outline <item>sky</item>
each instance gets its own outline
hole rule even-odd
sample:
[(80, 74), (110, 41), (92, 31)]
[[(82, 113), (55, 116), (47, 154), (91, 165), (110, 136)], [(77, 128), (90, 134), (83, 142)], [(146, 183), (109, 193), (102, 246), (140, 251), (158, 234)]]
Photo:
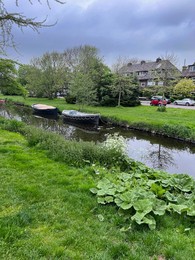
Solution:
[(33, 5), (27, 0), (19, 0), (19, 6), (13, 5), (13, 0), (6, 4), (8, 11), (21, 13), (28, 17), (35, 18), (40, 21), (47, 18), (46, 24), (56, 24), (50, 27), (40, 29), (38, 33), (28, 28), (21, 31), (15, 27), (13, 32), (17, 48), (17, 52), (9, 50), (9, 57), (23, 63), (29, 64), (32, 58), (41, 57), (44, 53), (55, 51), (62, 52), (67, 49), (84, 45), (88, 45), (95, 46), (99, 51), (99, 56), (103, 58), (104, 63), (110, 66), (115, 63), (118, 57), (122, 57), (131, 59), (148, 60), (155, 61), (157, 57), (164, 56), (167, 54), (171, 54), (177, 57), (177, 67), (181, 69), (184, 64), (189, 65), (195, 63), (195, 0), (92, 0), (66, 0), (66, 3), (62, 5), (52, 0), (50, 0), (50, 8), (46, 5), (46, 0), (42, 0), (42, 5), (36, 0), (32, 0)]

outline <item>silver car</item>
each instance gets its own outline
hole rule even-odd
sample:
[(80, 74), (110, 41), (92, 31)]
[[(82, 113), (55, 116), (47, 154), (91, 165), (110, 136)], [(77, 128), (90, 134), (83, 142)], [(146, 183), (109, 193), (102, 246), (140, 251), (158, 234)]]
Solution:
[(181, 100), (175, 100), (174, 103), (176, 105), (181, 105), (190, 106), (194, 106), (195, 105), (195, 101), (191, 99), (187, 98), (185, 98)]

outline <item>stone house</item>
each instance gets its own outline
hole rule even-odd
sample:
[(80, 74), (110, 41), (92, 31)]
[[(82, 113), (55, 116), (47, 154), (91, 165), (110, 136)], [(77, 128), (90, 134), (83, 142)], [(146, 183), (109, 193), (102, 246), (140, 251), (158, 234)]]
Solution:
[(161, 58), (157, 58), (156, 61), (149, 62), (143, 61), (140, 62), (135, 64), (129, 63), (125, 66), (123, 66), (120, 70), (120, 74), (125, 76), (136, 75), (140, 83), (140, 87), (159, 86), (167, 86), (169, 81), (172, 80), (176, 79), (177, 77), (181, 77), (181, 73), (179, 69), (172, 64), (169, 60), (162, 60)]

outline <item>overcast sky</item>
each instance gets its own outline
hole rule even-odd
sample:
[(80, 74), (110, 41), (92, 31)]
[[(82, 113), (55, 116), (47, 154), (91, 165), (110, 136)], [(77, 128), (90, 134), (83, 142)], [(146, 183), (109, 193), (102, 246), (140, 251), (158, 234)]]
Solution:
[(137, 58), (141, 60), (155, 60), (158, 56), (163, 56), (167, 53), (172, 53), (178, 57), (178, 62), (177, 66), (180, 68), (186, 61), (186, 66), (195, 62), (195, 0), (93, 0), (66, 0), (66, 4), (62, 5), (50, 0), (51, 6), (51, 10), (44, 2), (47, 0), (42, 0), (42, 5), (38, 4), (38, 0), (34, 0), (32, 5), (27, 1), (19, 0), (19, 8), (14, 5), (12, 0), (7, 10), (21, 12), (28, 17), (37, 17), (37, 21), (47, 18), (47, 23), (50, 24), (57, 22), (56, 26), (40, 29), (39, 34), (30, 29), (26, 29), (22, 32), (16, 28), (14, 32), (18, 53), (11, 51), (9, 56), (23, 63), (29, 63), (32, 58), (41, 56), (45, 53), (54, 51), (63, 52), (65, 49), (87, 44), (97, 47), (101, 56), (106, 64), (110, 66), (119, 56), (133, 58)]

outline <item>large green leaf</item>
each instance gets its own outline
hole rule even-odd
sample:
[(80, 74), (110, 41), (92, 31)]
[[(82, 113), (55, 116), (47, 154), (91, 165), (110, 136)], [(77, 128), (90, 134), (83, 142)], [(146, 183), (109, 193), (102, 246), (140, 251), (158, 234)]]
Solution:
[(177, 188), (182, 191), (186, 192), (190, 192), (190, 191), (195, 189), (195, 184), (193, 179), (189, 175), (183, 174), (176, 174), (178, 175), (173, 175), (173, 176), (170, 182), (170, 185)]
[(168, 191), (166, 191), (166, 194), (165, 192), (164, 196), (168, 201), (174, 202), (177, 202), (177, 196), (176, 196)]
[(162, 197), (166, 191), (166, 190), (162, 188), (163, 187), (155, 183), (152, 183), (151, 188), (151, 189), (158, 197)]
[(169, 206), (170, 209), (174, 209), (172, 210), (176, 212), (179, 214), (183, 213), (183, 212), (188, 210), (188, 206), (186, 205), (181, 205), (183, 204), (179, 205), (178, 205), (170, 203)]
[(154, 230), (156, 227), (156, 222), (153, 216), (149, 215), (148, 215), (144, 217), (142, 221), (142, 223), (148, 224), (149, 228), (152, 230)]
[(195, 204), (193, 204), (187, 211), (187, 215), (190, 216), (195, 216)]
[(141, 213), (147, 214), (148, 213), (152, 211), (154, 203), (154, 201), (150, 199), (146, 198), (145, 199), (141, 199), (133, 202), (133, 206), (135, 210)]
[(158, 199), (156, 199), (153, 206), (153, 213), (156, 215), (164, 215), (167, 208), (167, 205), (165, 201)]

